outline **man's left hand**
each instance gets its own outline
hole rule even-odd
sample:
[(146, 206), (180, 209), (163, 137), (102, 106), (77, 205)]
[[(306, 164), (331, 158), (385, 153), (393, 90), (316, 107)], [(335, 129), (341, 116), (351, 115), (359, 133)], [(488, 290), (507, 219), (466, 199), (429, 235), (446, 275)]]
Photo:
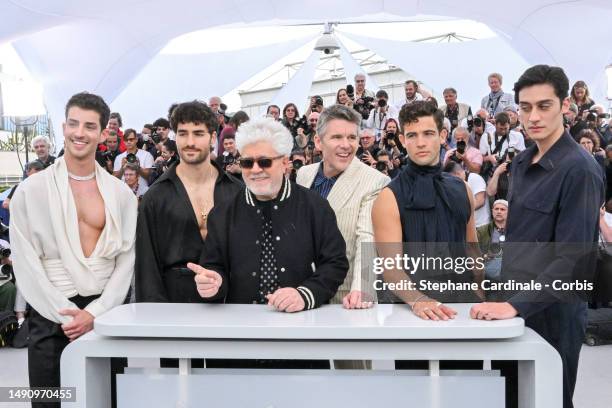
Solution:
[(510, 319), (516, 317), (518, 314), (517, 310), (507, 302), (501, 303), (485, 302), (474, 305), (471, 309), (470, 314), (471, 318), (481, 320), (497, 320)]
[(266, 296), (269, 305), (279, 311), (282, 311), (290, 313), (297, 312), (304, 310), (305, 305), (303, 298), (295, 288), (288, 287), (278, 289), (272, 294)]
[(59, 314), (63, 316), (72, 316), (73, 320), (71, 322), (61, 325), (62, 329), (71, 342), (75, 340), (79, 337), (93, 329), (94, 316), (82, 309), (64, 309), (59, 311)]

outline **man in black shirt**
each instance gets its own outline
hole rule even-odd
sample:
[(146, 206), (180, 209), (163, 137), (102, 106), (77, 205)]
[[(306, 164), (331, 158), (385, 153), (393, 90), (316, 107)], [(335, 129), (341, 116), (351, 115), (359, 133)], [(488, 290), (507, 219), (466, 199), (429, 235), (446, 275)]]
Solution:
[(242, 188), (241, 183), (221, 170), (210, 158), (210, 146), (216, 135), (216, 118), (210, 109), (203, 103), (195, 101), (178, 105), (173, 111), (171, 120), (180, 157), (180, 164), (173, 166), (163, 174), (142, 198), (138, 218), (136, 248), (135, 279), (136, 297), (137, 302), (154, 302), (187, 303), (204, 301), (197, 293), (193, 272), (186, 268), (186, 263), (199, 261), (207, 231), (207, 218), (213, 206), (230, 198)]
[[(587, 247), (597, 243), (599, 208), (603, 202), (604, 187), (600, 168), (590, 155), (576, 143), (563, 127), (563, 115), (569, 108), (568, 90), (570, 82), (561, 68), (538, 65), (528, 69), (519, 79), (514, 88), (516, 101), (519, 105), (521, 122), (535, 144), (517, 156), (512, 164), (511, 183), (505, 247), (502, 268), (502, 278), (515, 277), (519, 274), (531, 273), (533, 279), (544, 284), (556, 280), (567, 282), (574, 272), (581, 254), (572, 253), (577, 242)], [(524, 317), (527, 326), (533, 329), (558, 350), (563, 363), (563, 390), (564, 408), (571, 408), (580, 351), (586, 325), (586, 303), (575, 298), (568, 300), (570, 294), (552, 294), (550, 289), (539, 291), (523, 291), (513, 294), (507, 302), (478, 304), (471, 309), (472, 318), (491, 320)], [(542, 243), (555, 243), (557, 249), (550, 256), (542, 257), (535, 253)], [(520, 253), (514, 254), (510, 246), (522, 243)], [(586, 270), (591, 266), (579, 264)], [(559, 250), (560, 245), (569, 250)]]

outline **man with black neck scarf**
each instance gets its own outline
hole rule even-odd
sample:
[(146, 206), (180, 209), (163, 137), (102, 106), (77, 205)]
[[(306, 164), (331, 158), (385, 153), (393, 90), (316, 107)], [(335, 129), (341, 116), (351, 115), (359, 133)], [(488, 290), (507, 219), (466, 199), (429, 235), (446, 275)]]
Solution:
[[(437, 248), (448, 246), (452, 255), (467, 242), (478, 243), (475, 225), (473, 195), (464, 180), (441, 172), (440, 144), (446, 139), (446, 133), (443, 129), (443, 112), (425, 101), (417, 101), (402, 108), (399, 116), (409, 160), (403, 171), (382, 191), (374, 204), (372, 215), (375, 240), (380, 257), (392, 258), (407, 251), (409, 256), (421, 255), (411, 250), (423, 243), (438, 243)], [(447, 320), (455, 317), (455, 310), (441, 303), (441, 293), (434, 296), (414, 289), (393, 291), (395, 295), (408, 304), (416, 315), (425, 320)], [(424, 272), (420, 271), (410, 276), (403, 269), (388, 269), (382, 274), (385, 282), (394, 282), (423, 279)], [(437, 280), (442, 277), (456, 281), (471, 281), (473, 276), (469, 273), (457, 274), (452, 271), (443, 275), (432, 276), (428, 269), (426, 279)], [(469, 298), (462, 301), (473, 301), (477, 298), (473, 292), (459, 294)], [(404, 250), (402, 243), (407, 243), (409, 251)], [(428, 250), (433, 245), (427, 245)]]

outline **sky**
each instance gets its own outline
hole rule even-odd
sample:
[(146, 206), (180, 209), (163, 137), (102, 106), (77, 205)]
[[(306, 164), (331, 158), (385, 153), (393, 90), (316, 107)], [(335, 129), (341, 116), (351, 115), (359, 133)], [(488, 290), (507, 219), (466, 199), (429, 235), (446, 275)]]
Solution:
[[(322, 33), (323, 26), (292, 26), (221, 28), (202, 30), (183, 35), (169, 42), (161, 52), (165, 54), (198, 53), (209, 53), (247, 48), (271, 44), (312, 36)], [(486, 38), (496, 35), (484, 24), (466, 20), (446, 20), (439, 21), (357, 24), (344, 24), (334, 28), (340, 33), (344, 32), (381, 38), (416, 40), (452, 32), (464, 36), (479, 39)], [(42, 85), (33, 79), (10, 43), (0, 44), (0, 64), (3, 72), (0, 76), (2, 85), (5, 115), (13, 116), (43, 114)], [(287, 64), (303, 61), (312, 51), (312, 42), (297, 49), (282, 59), (273, 63), (263, 71), (255, 74), (249, 79), (222, 97), (232, 111), (238, 110), (240, 106), (239, 90), (249, 90), (260, 86), (263, 80), (266, 85), (281, 84), (287, 81), (287, 72), (282, 68)], [(344, 38), (344, 45), (351, 51), (364, 48)], [(612, 69), (608, 69), (609, 89), (608, 94), (612, 97)], [(220, 40), (210, 41), (211, 37)]]

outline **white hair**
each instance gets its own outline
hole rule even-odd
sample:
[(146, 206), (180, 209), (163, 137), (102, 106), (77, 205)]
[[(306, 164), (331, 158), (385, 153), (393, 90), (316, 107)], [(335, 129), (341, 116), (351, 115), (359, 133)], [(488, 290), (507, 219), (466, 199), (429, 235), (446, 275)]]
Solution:
[(50, 139), (43, 135), (38, 135), (31, 140), (31, 147), (34, 148), (34, 145), (39, 142), (42, 141), (50, 148), (51, 146)]
[(366, 78), (365, 74), (361, 73), (357, 73), (356, 75), (355, 73), (354, 79), (356, 80), (358, 78), (364, 78), (364, 79)]
[(279, 122), (271, 118), (266, 117), (264, 118), (254, 118), (242, 124), (237, 131), (235, 139), (238, 150), (241, 151), (248, 145), (258, 142), (269, 142), (280, 155), (290, 156), (293, 146), (293, 139), (288, 129)]
[(456, 134), (459, 132), (463, 132), (467, 135), (469, 136), (470, 132), (469, 133), (469, 129), (466, 128), (461, 126), (459, 126), (455, 128), (452, 133), (452, 136), (455, 141), (456, 137)]
[(375, 136), (375, 130), (371, 128), (365, 128), (361, 130), (360, 135), (361, 136), (366, 135)]
[(450, 134), (451, 130), (451, 124), (450, 120), (446, 117), (444, 117), (443, 124), (443, 128), (445, 128)]

